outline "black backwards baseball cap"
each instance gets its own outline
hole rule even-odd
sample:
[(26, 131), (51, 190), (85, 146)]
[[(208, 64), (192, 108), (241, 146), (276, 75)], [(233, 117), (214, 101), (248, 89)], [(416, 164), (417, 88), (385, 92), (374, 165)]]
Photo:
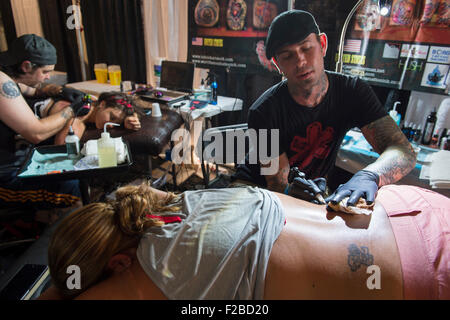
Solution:
[(313, 16), (308, 12), (301, 10), (290, 10), (282, 13), (273, 20), (269, 29), (265, 44), (266, 50), (266, 57), (270, 60), (275, 54), (277, 50), (283, 46), (293, 44), (303, 40), (312, 33), (320, 34), (319, 28)]
[(57, 56), (55, 47), (45, 39), (34, 34), (27, 34), (21, 36), (13, 41), (8, 51), (0, 53), (0, 65), (5, 66), (10, 66), (15, 65), (27, 60), (38, 65), (55, 65), (57, 61)]

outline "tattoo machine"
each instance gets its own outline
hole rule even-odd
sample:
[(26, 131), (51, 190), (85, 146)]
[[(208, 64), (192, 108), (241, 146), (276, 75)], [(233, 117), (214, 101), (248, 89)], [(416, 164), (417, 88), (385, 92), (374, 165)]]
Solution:
[(288, 182), (291, 183), (293, 182), (295, 178), (300, 178), (295, 181), (298, 183), (300, 182), (302, 185), (304, 187), (313, 193), (317, 201), (321, 204), (326, 204), (326, 202), (323, 196), (324, 191), (320, 189), (318, 185), (311, 179), (306, 179), (306, 175), (296, 167), (292, 167), (294, 168), (291, 168), (288, 176)]

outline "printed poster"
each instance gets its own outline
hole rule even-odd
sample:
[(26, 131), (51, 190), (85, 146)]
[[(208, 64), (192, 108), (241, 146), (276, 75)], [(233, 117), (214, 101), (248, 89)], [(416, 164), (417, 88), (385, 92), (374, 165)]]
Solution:
[(249, 72), (276, 71), (275, 68), (265, 56), (265, 49), (264, 44), (268, 29), (273, 19), (279, 14), (288, 9), (288, 0), (189, 0), (188, 60), (194, 62), (199, 67), (208, 69), (218, 67), (228, 68), (234, 72)]
[(394, 88), (421, 91), (442, 94), (447, 94), (450, 83), (449, 79), (450, 53), (450, 0), (398, 0), (388, 1), (383, 16), (378, 0), (365, 0), (356, 12), (351, 21), (347, 30), (343, 56), (343, 73), (357, 75), (372, 84)]

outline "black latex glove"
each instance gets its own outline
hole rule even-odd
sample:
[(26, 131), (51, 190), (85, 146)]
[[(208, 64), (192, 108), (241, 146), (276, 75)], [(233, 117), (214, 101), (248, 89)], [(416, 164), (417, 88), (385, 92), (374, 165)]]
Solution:
[(60, 94), (63, 99), (72, 103), (73, 103), (82, 99), (85, 95), (85, 93), (81, 91), (74, 89), (66, 87), (64, 87), (61, 92)]
[(294, 177), (288, 188), (288, 195), (292, 196), (299, 199), (318, 204), (321, 204), (319, 200), (315, 196), (319, 194), (324, 194), (326, 187), (326, 178), (318, 178), (313, 180), (300, 177)]
[(370, 171), (364, 170), (360, 170), (346, 183), (339, 186), (333, 194), (325, 199), (327, 203), (331, 201), (334, 204), (338, 203), (346, 197), (350, 197), (346, 205), (353, 206), (359, 201), (360, 197), (365, 198), (367, 204), (372, 204), (376, 196), (378, 190), (379, 176), (375, 173)]
[(83, 100), (84, 94), (83, 97), (78, 97), (76, 101), (72, 102), (72, 103), (70, 106), (72, 109), (74, 113), (75, 117), (80, 117), (84, 116), (88, 114), (90, 109), (90, 105), (84, 98)]

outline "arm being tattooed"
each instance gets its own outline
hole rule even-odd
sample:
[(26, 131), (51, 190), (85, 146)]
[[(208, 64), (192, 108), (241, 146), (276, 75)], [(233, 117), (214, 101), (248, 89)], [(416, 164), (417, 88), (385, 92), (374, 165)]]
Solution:
[(43, 84), (41, 87), (36, 89), (35, 96), (38, 97), (53, 97), (59, 95), (61, 92), (62, 86), (54, 84)]
[(58, 95), (61, 91), (62, 87), (58, 85), (52, 84), (42, 84), (41, 87), (37, 88), (30, 87), (24, 84), (20, 83), (18, 85), (20, 88), (23, 95), (27, 97), (34, 97), (38, 98), (43, 97), (53, 97)]
[(416, 160), (416, 156), (410, 143), (390, 116), (385, 116), (365, 126), (361, 129), (366, 139), (380, 156), (376, 161), (364, 169), (379, 174), (379, 187), (389, 184), (395, 183), (406, 175), (414, 168)]

